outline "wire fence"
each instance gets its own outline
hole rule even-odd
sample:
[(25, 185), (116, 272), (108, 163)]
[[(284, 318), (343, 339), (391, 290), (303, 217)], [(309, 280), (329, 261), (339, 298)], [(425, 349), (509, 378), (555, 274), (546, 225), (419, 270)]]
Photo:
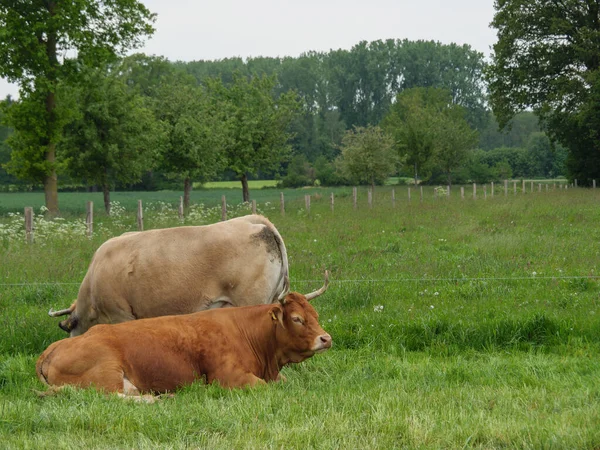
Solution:
[[(583, 276), (527, 276), (505, 277), (457, 277), (435, 278), (408, 278), (386, 279), (331, 279), (329, 283), (402, 283), (427, 282), (465, 282), (488, 281), (523, 281), (546, 280), (596, 280), (600, 279), (600, 275), (587, 275)], [(82, 284), (78, 282), (24, 282), (22, 283), (0, 283), (0, 285), (5, 287), (10, 286), (14, 287), (21, 286), (65, 285), (76, 286)], [(318, 283), (323, 281), (322, 277), (321, 279), (291, 279), (290, 283)]]

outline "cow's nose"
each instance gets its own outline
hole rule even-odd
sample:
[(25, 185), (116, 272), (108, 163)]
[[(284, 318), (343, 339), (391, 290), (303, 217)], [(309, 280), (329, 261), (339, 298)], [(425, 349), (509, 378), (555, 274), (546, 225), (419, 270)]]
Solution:
[(320, 342), (322, 343), (323, 347), (331, 347), (332, 343), (332, 339), (330, 335), (328, 334), (323, 335), (319, 336)]

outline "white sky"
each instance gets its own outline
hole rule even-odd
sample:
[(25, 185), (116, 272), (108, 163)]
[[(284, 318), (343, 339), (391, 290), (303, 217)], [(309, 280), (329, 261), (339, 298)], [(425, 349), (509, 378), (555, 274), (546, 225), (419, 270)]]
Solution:
[[(151, 11), (157, 13), (156, 32), (140, 51), (148, 54), (164, 56), (170, 60), (190, 61), (204, 59), (221, 59), (229, 57), (270, 56), (296, 56), (308, 50), (327, 51), (340, 48), (349, 49), (362, 40), (369, 41), (390, 39), (433, 40), (443, 43), (467, 44), (488, 56), (496, 38), (495, 30), (488, 28), (494, 13), (493, 0), (294, 0), (214, 0), (210, 2), (194, 0), (142, 0)], [(16, 96), (18, 89), (0, 78), (0, 99), (8, 94)]]

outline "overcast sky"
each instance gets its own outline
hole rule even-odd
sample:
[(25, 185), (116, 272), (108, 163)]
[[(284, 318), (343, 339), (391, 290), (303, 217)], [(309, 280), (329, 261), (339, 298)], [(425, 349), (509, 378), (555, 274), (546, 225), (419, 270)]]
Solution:
[[(207, 1), (187, 0), (141, 0), (151, 11), (158, 14), (155, 33), (139, 51), (149, 54), (164, 56), (170, 60), (190, 61), (204, 59), (219, 59), (237, 56), (296, 56), (308, 50), (326, 51), (339, 48), (348, 49), (362, 40), (370, 41), (387, 39), (434, 40), (443, 43), (467, 44), (488, 56), (496, 38), (495, 31), (488, 27), (494, 15), (493, 0), (259, 0), (248, 1), (234, 0)], [(0, 98), (18, 93), (16, 87), (0, 79)]]

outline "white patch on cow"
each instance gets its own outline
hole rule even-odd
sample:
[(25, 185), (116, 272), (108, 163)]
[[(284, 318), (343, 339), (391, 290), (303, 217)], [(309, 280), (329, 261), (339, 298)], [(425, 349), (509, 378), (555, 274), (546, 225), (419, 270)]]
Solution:
[[(331, 337), (328, 333), (324, 335), (318, 336), (315, 339), (313, 346), (311, 350), (315, 352), (316, 353), (320, 353), (325, 351), (332, 347), (332, 342)], [(323, 337), (325, 340), (320, 339)]]
[(126, 396), (140, 396), (141, 394), (139, 390), (136, 386), (131, 383), (125, 375), (123, 375), (123, 394)]

